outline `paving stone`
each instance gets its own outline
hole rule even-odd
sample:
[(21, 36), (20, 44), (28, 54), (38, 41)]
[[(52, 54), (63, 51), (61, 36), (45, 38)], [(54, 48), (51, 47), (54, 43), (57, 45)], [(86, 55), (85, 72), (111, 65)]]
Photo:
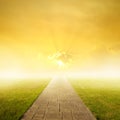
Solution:
[(71, 111), (64, 111), (63, 114), (63, 120), (73, 120), (72, 114)]

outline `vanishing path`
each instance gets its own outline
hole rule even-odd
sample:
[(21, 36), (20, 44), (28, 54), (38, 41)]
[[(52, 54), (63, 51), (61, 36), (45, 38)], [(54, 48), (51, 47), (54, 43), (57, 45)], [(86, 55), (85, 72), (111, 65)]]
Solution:
[(92, 114), (89, 110), (83, 103), (80, 98), (73, 89), (69, 83), (66, 79), (60, 78), (62, 79), (53, 79), (49, 85), (46, 88), (43, 92), (34, 103), (27, 112), (26, 112), (21, 120), (96, 120)]

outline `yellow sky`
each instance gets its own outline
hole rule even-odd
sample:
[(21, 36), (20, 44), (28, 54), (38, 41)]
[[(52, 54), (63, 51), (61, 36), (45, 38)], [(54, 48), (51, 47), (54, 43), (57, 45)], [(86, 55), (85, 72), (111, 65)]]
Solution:
[(21, 71), (25, 70), (26, 71), (34, 72), (39, 71), (46, 71), (46, 69), (55, 69), (56, 66), (47, 59), (48, 56), (60, 50), (69, 52), (73, 57), (73, 62), (71, 68), (77, 69), (83, 67), (99, 66), (103, 65), (107, 63), (114, 64), (117, 66), (120, 65), (119, 61), (120, 53), (120, 0), (0, 0), (0, 71), (11, 71), (11, 69)]

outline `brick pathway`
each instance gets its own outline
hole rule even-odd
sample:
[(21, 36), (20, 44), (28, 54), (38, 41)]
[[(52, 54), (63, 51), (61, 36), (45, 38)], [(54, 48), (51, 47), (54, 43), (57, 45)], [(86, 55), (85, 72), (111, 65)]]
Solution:
[(26, 112), (21, 120), (96, 120), (92, 114), (89, 110), (83, 103), (79, 97), (75, 92), (67, 80), (62, 78), (63, 79), (53, 79), (49, 85), (46, 88), (43, 92), (34, 103), (27, 112)]

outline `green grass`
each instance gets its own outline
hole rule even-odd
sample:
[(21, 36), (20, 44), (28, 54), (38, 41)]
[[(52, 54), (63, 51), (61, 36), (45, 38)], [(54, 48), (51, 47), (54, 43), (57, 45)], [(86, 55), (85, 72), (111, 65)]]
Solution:
[(71, 79), (70, 82), (79, 95), (83, 101), (88, 107), (90, 109), (97, 119), (98, 120), (120, 120), (120, 80), (81, 80), (79, 79), (75, 80)]
[(41, 80), (29, 80), (19, 81), (13, 84), (9, 85), (4, 85), (4, 88), (1, 84), (0, 87), (0, 120), (19, 120), (20, 118), (29, 107), (31, 106), (38, 96), (48, 84), (50, 80), (48, 79), (45, 79)]

